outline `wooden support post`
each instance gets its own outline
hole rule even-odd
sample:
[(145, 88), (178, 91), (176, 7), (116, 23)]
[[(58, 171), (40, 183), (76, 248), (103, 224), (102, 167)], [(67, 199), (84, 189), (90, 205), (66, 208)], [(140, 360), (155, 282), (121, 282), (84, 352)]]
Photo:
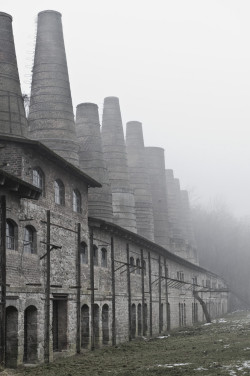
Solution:
[(95, 334), (94, 327), (95, 323), (94, 316), (94, 303), (95, 299), (94, 292), (94, 259), (93, 240), (93, 230), (90, 226), (90, 283), (91, 303), (91, 350), (94, 350), (95, 348)]
[(150, 315), (149, 319), (150, 323), (150, 335), (152, 338), (152, 288), (151, 271), (151, 259), (150, 250), (148, 253), (149, 275), (149, 290), (150, 306)]
[(5, 327), (6, 315), (6, 197), (1, 195), (0, 206), (1, 204), (0, 210), (1, 214), (0, 218), (1, 224), (0, 223), (1, 228), (0, 229), (1, 233), (0, 244), (0, 273), (1, 271), (0, 280), (0, 287), (1, 291), (0, 308), (0, 365), (5, 366), (5, 359), (6, 337)]
[(141, 276), (142, 294), (142, 334), (145, 335), (146, 335), (146, 331), (145, 314), (145, 294), (144, 277), (145, 272), (144, 268), (144, 264), (143, 249), (141, 249), (141, 268), (142, 266), (141, 272)]
[(46, 276), (45, 297), (45, 325), (44, 346), (44, 361), (45, 363), (49, 363), (50, 359), (50, 246), (51, 248), (50, 241), (50, 210), (47, 210), (47, 222), (46, 251)]
[(115, 346), (116, 344), (116, 304), (115, 285), (115, 270), (114, 251), (114, 241), (112, 236), (111, 238), (111, 273), (112, 291), (112, 345)]
[(76, 302), (77, 318), (77, 322), (76, 343), (76, 351), (79, 355), (80, 354), (81, 348), (81, 303), (80, 299), (81, 295), (81, 261), (80, 257), (81, 245), (81, 225), (82, 224), (78, 223), (77, 228), (77, 243), (76, 264), (76, 279), (77, 292)]
[(162, 317), (161, 300), (161, 290), (162, 276), (161, 259), (160, 255), (159, 258), (159, 263), (158, 267), (159, 267), (158, 271), (159, 277), (158, 289), (159, 301), (159, 333), (163, 332), (162, 331)]
[(166, 257), (164, 257), (164, 261), (165, 277), (165, 290), (166, 308), (166, 313), (167, 331), (171, 330), (170, 329), (170, 313), (169, 309), (168, 294), (168, 273), (167, 262)]
[(130, 262), (129, 249), (129, 245), (127, 242), (127, 284), (128, 302), (128, 327), (129, 341), (131, 341), (132, 337), (131, 319), (131, 291), (130, 274)]

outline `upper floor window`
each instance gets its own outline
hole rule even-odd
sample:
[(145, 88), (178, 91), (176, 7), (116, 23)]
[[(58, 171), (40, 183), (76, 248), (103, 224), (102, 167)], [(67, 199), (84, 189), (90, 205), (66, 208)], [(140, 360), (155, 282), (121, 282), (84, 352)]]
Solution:
[(104, 248), (102, 248), (101, 251), (101, 266), (103, 267), (107, 267), (107, 250)]
[(139, 257), (137, 260), (136, 258), (136, 273), (139, 274), (141, 273), (140, 261)]
[(43, 196), (44, 194), (44, 175), (43, 171), (39, 168), (34, 168), (32, 172), (32, 177), (33, 185), (34, 185), (42, 190)]
[(134, 274), (135, 270), (134, 266), (135, 266), (134, 262), (134, 258), (132, 257), (130, 257), (130, 264), (131, 270)]
[(184, 281), (184, 273), (182, 271), (178, 271), (177, 274), (177, 280), (182, 281)]
[(24, 252), (32, 254), (35, 254), (36, 252), (36, 233), (35, 228), (29, 225), (25, 227), (24, 232)]
[(81, 242), (80, 247), (80, 257), (81, 263), (86, 264), (88, 264), (88, 253), (87, 246), (85, 242)]
[(79, 213), (81, 212), (81, 196), (80, 192), (76, 189), (74, 190), (73, 191), (73, 211)]
[(65, 203), (65, 190), (64, 185), (61, 180), (57, 179), (54, 183), (55, 197), (55, 203), (60, 205), (64, 205)]
[(98, 264), (98, 249), (96, 245), (93, 245), (93, 263), (96, 267)]
[(15, 222), (9, 219), (7, 219), (6, 222), (6, 249), (15, 250), (17, 247), (17, 226)]

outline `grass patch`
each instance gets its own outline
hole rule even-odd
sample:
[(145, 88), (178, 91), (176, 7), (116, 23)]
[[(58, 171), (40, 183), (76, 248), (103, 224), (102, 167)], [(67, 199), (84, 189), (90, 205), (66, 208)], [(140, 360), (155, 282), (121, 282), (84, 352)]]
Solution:
[(34, 368), (27, 368), (23, 367), (11, 372), (11, 375), (20, 376), (94, 376), (100, 375), (104, 376), (117, 375), (121, 376), (182, 375), (191, 376), (230, 375), (228, 376), (250, 374), (250, 315), (246, 311), (229, 315), (223, 319), (214, 321), (211, 325), (200, 325), (173, 330), (167, 338), (137, 339), (129, 343), (122, 344), (115, 347), (109, 347), (98, 349), (93, 352), (89, 351), (79, 355), (68, 358), (61, 358), (48, 365), (41, 365)]

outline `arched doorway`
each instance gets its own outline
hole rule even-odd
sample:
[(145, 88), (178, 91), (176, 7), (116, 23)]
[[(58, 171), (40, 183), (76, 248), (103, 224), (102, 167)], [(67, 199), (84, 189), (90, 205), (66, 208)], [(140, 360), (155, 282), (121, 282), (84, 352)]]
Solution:
[(103, 344), (106, 345), (109, 343), (109, 307), (106, 303), (102, 308), (102, 330), (103, 340)]
[(10, 306), (6, 308), (6, 354), (5, 358), (6, 362), (6, 367), (13, 368), (17, 367), (18, 345), (18, 312), (16, 308), (12, 306)]
[(138, 328), (138, 336), (141, 336), (142, 334), (142, 307), (140, 303), (139, 303), (137, 308), (137, 312)]
[(36, 362), (37, 358), (37, 310), (35, 306), (31, 305), (25, 309), (24, 316), (24, 362), (31, 363), (32, 363)]
[(147, 335), (148, 325), (148, 310), (147, 305), (148, 304), (144, 303), (144, 324), (143, 335)]
[(131, 335), (132, 339), (135, 338), (136, 334), (136, 308), (135, 304), (132, 304), (131, 311)]
[(81, 347), (83, 348), (87, 348), (89, 344), (89, 333), (90, 335), (89, 327), (89, 309), (88, 305), (84, 304), (81, 309)]
[(94, 342), (96, 347), (100, 346), (99, 345), (99, 323), (100, 317), (99, 308), (98, 304), (94, 304)]

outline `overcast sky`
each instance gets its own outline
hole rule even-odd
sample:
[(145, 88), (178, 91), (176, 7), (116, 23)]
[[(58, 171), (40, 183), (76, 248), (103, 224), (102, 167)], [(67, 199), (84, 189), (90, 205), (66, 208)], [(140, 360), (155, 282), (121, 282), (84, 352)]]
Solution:
[(61, 12), (73, 103), (75, 108), (78, 103), (90, 101), (98, 104), (101, 116), (104, 96), (119, 96), (124, 125), (131, 120), (137, 120), (143, 122), (145, 146), (159, 146), (165, 148), (166, 168), (172, 168), (175, 174), (180, 180), (182, 189), (189, 189), (193, 201), (206, 205), (215, 199), (223, 201), (237, 216), (250, 215), (250, 173), (249, 169), (250, 155), (250, 56), (249, 47), (250, 25), (250, 0), (73, 0), (69, 1), (61, 0), (2, 0), (2, 11), (12, 14), (15, 41), (21, 82), (23, 92), (29, 93), (35, 42), (36, 18), (38, 11), (52, 9)]

